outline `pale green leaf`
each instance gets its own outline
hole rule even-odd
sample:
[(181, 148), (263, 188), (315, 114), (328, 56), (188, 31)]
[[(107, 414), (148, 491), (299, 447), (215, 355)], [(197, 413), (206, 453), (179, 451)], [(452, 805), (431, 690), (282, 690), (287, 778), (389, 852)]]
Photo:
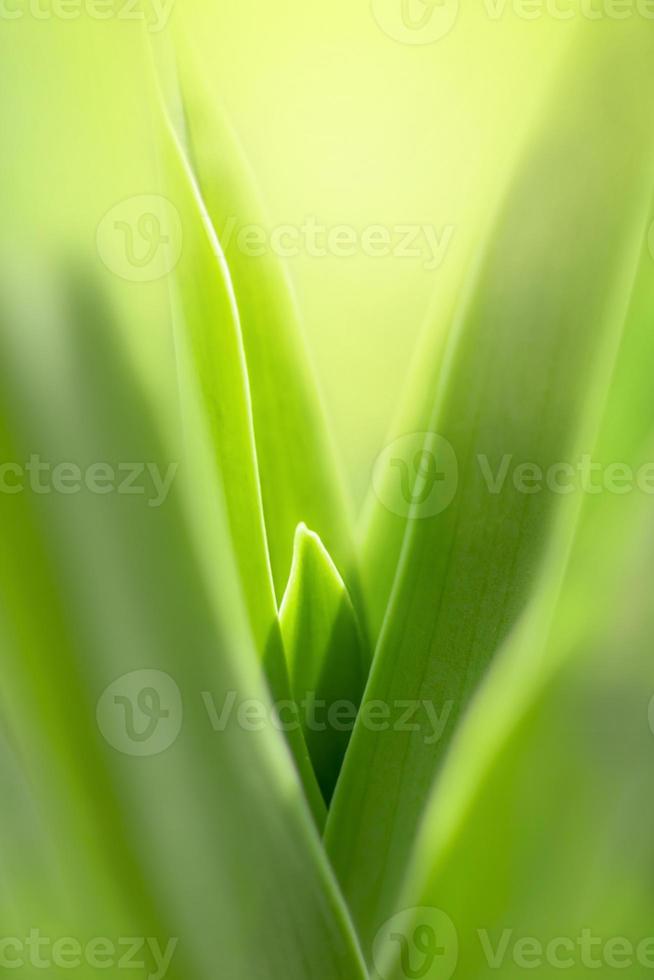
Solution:
[[(504, 465), (537, 464), (543, 472), (565, 461), (578, 461), (592, 446), (601, 400), (631, 291), (651, 192), (651, 118), (630, 95), (650, 77), (648, 39), (634, 29), (624, 34), (618, 72), (611, 69), (618, 57), (613, 41), (600, 32), (579, 37), (555, 104), (512, 183), (477, 273), (458, 309), (434, 399), (430, 429), (448, 442), (458, 462), (458, 472), (434, 435), (425, 437), (400, 464), (404, 464), (416, 502), (409, 519), (398, 572), (362, 710), (328, 820), (328, 849), (361, 934), (367, 956), (377, 929), (394, 907), (423, 807), (456, 725), (493, 656), (529, 603), (564, 496), (546, 488), (539, 493), (522, 492), (511, 477), (490, 486)], [(386, 703), (391, 718), (384, 734), (373, 733), (365, 723), (365, 701)], [(426, 476), (419, 471), (424, 458), (446, 470), (432, 475), (437, 514), (421, 511)], [(403, 703), (414, 705), (418, 729), (402, 728), (397, 712)]]
[(196, 176), (213, 227), (226, 257), (240, 321), (251, 391), (254, 428), (271, 565), (277, 596), (280, 601), (289, 576), (294, 530), (301, 521), (316, 531), (358, 595), (358, 583), (354, 560), (346, 501), (318, 395), (316, 381), (304, 350), (299, 316), (287, 271), (268, 243), (261, 248), (247, 244), (259, 233), (271, 231), (255, 180), (216, 93), (212, 93), (198, 54), (182, 42), (179, 52), (182, 109), (190, 164)]
[[(47, 900), (47, 874), (29, 877), (31, 854), (25, 853), (24, 903), (3, 908), (3, 919), (21, 937), (35, 925), (50, 937), (156, 937), (162, 945), (178, 940), (167, 976), (173, 980), (215, 977), (216, 967), (226, 976), (345, 980), (364, 977), (354, 937), (325, 859), (286, 745), (276, 723), (240, 593), (222, 499), (213, 502), (217, 517), (208, 527), (214, 574), (209, 578), (188, 519), (188, 501), (200, 491), (193, 481), (194, 467), (180, 447), (172, 459), (164, 449), (132, 370), (116, 343), (116, 325), (105, 321), (106, 295), (91, 287), (87, 270), (69, 288), (50, 291), (35, 273), (23, 280), (14, 299), (3, 289), (0, 425), (2, 458), (23, 463), (33, 454), (49, 464), (73, 463), (84, 473), (100, 460), (116, 468), (140, 461), (163, 471), (177, 463), (168, 495), (155, 505), (151, 494), (95, 493), (85, 482), (76, 493), (24, 491), (0, 496), (3, 547), (0, 559), (0, 623), (2, 627), (2, 702), (12, 743), (53, 843), (57, 902)], [(142, 669), (155, 672), (151, 682), (162, 698), (154, 732), (138, 742), (104, 696), (111, 684)], [(266, 723), (253, 729), (241, 722), (241, 706), (255, 702)], [(221, 728), (207, 708), (210, 701), (218, 713), (232, 700), (233, 710)], [(159, 738), (162, 721), (173, 729), (163, 744), (147, 742)], [(142, 735), (150, 728), (147, 715), (135, 717)], [(127, 686), (127, 701), (136, 709), (136, 691)], [(33, 299), (33, 282), (39, 281), (39, 301)], [(146, 748), (140, 756), (129, 751), (137, 744)]]
[[(651, 253), (644, 247), (639, 276), (594, 456), (605, 465), (617, 460), (636, 477), (629, 493), (585, 494), (574, 546), (560, 587), (545, 578), (539, 585), (539, 599), (505, 649), (460, 734), (432, 795), (401, 903), (409, 911), (401, 927), (413, 958), (418, 954), (413, 942), (426, 917), (417, 907), (438, 907), (455, 926), (459, 942), (457, 976), (520, 976), (515, 944), (529, 935), (536, 940), (550, 969), (565, 961), (576, 975), (608, 975), (620, 960), (610, 960), (621, 936), (632, 947), (631, 962), (635, 969), (648, 963), (636, 957), (640, 945), (647, 956), (653, 901), (648, 871), (653, 857), (651, 835), (643, 833), (642, 814), (652, 809), (651, 760), (654, 743), (654, 675), (651, 664), (652, 609), (650, 591), (654, 534), (649, 496), (637, 475), (652, 471), (654, 336), (651, 328), (654, 275)], [(383, 941), (377, 949), (382, 975), (403, 977), (401, 967), (391, 968), (398, 949)], [(486, 953), (490, 944), (500, 957), (493, 972)], [(544, 603), (556, 602), (555, 615), (541, 616)], [(424, 976), (438, 978), (440, 969), (433, 961)]]
[[(176, 336), (182, 398), (186, 416), (186, 433), (196, 448), (198, 492), (225, 497), (232, 544), (256, 644), (265, 664), (273, 695), (280, 700), (288, 699), (290, 690), (278, 619), (263, 516), (246, 365), (241, 342), (240, 326), (227, 267), (195, 181), (171, 127), (163, 125), (162, 152), (170, 195), (183, 218), (184, 249), (175, 273), (176, 304)], [(319, 826), (324, 822), (324, 808), (301, 732), (293, 728), (287, 733), (313, 811)], [(204, 533), (198, 521), (198, 535)]]

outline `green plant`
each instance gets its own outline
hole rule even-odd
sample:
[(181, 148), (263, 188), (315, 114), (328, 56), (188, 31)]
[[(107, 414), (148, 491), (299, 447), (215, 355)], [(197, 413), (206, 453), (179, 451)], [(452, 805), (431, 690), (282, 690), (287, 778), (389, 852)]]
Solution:
[[(120, 493), (0, 493), (0, 631), (3, 640), (0, 775), (3, 784), (1, 886), (4, 937), (74, 937), (67, 954), (82, 977), (102, 972), (97, 937), (111, 937), (114, 967), (120, 937), (140, 936), (150, 957), (140, 974), (176, 978), (323, 980), (480, 977), (502, 959), (502, 977), (522, 976), (522, 965), (501, 953), (501, 930), (541, 939), (580, 934), (589, 924), (602, 937), (646, 938), (651, 928), (651, 834), (643, 832), (642, 813), (651, 810), (652, 735), (647, 722), (651, 669), (652, 518), (647, 494), (531, 492), (508, 479), (491, 492), (480, 459), (496, 474), (507, 457), (543, 471), (586, 457), (641, 467), (652, 453), (652, 257), (648, 251), (654, 142), (650, 34), (626, 29), (619, 57), (608, 31), (581, 33), (560, 85), (512, 173), (480, 254), (460, 287), (453, 310), (439, 310), (390, 446), (410, 435), (410, 456), (393, 455), (369, 503), (362, 544), (358, 547), (284, 272), (270, 253), (255, 262), (218, 238), (228, 216), (259, 204), (231, 129), (205, 88), (190, 47), (180, 44), (175, 74), (157, 60), (162, 102), (158, 119), (164, 191), (181, 217), (185, 243), (170, 279), (178, 378), (181, 466), (164, 506), (149, 508)], [(3, 460), (68, 459), (85, 471), (97, 461), (147, 461), (165, 473), (171, 449), (127, 356), (96, 274), (78, 265), (58, 271), (48, 301), (34, 305), (29, 276), (8, 275), (2, 301), (0, 444)], [(454, 498), (435, 513), (420, 511), (438, 474), (435, 435), (451, 447), (457, 468)], [(340, 722), (317, 726), (298, 710), (307, 694)], [(402, 507), (390, 506), (401, 469), (409, 481)]]

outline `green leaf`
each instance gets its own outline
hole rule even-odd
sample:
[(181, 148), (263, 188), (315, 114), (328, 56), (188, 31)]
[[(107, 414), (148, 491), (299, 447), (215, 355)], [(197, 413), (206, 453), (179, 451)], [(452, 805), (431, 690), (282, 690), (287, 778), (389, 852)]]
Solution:
[(301, 524), (296, 533), (291, 573), (280, 611), (280, 622), (289, 665), (293, 695), (301, 707), (305, 738), (325, 801), (329, 804), (361, 699), (366, 675), (362, 636), (354, 609), (342, 578), (319, 537)]
[[(232, 543), (256, 645), (264, 661), (274, 698), (281, 701), (289, 698), (290, 688), (279, 626), (264, 523), (250, 402), (247, 370), (241, 342), (240, 327), (228, 270), (198, 189), (171, 127), (163, 124), (162, 152), (169, 194), (183, 220), (184, 248), (175, 272), (177, 353), (180, 367), (180, 386), (186, 417), (186, 432), (198, 461), (196, 474), (198, 493), (210, 494), (216, 499), (225, 498)], [(324, 822), (325, 810), (300, 730), (290, 729), (287, 735), (306, 789), (308, 800), (320, 827)], [(197, 507), (197, 535), (204, 535), (204, 510)]]
[[(652, 697), (651, 638), (654, 623), (651, 600), (642, 583), (651, 582), (654, 533), (649, 512), (636, 523), (636, 541), (630, 536), (631, 557), (625, 560), (624, 547), (612, 551), (608, 588), (595, 589), (596, 605), (587, 609), (585, 634), (574, 639), (558, 630), (557, 640), (543, 653), (558, 665), (535, 684), (507, 685), (504, 672), (502, 690), (494, 683), (488, 697), (503, 699), (505, 714), (499, 745), (484, 767), (473, 766), (475, 787), (462, 801), (452, 767), (468, 767), (473, 753), (482, 758), (488, 739), (496, 743), (497, 712), (485, 698), (467, 738), (452, 756), (451, 766), (429, 810), (424, 833), (416, 851), (415, 874), (401, 901), (410, 910), (402, 929), (410, 943), (425, 918), (418, 908), (434, 907), (446, 914), (458, 934), (457, 976), (490, 977), (497, 975), (516, 979), (524, 974), (524, 962), (514, 958), (515, 944), (526, 937), (536, 938), (546, 970), (566, 962), (576, 975), (610, 975), (618, 960), (607, 960), (610, 943), (620, 936), (632, 945), (631, 965), (637, 969), (636, 948), (651, 937), (652, 895), (648, 870), (654, 857), (651, 835), (643, 832), (643, 814), (654, 806), (651, 775), (652, 730), (648, 722), (648, 703)], [(383, 941), (378, 948), (381, 975), (396, 980), (406, 976), (400, 964), (391, 968), (394, 950)], [(501, 948), (502, 937), (511, 934), (508, 948), (493, 970), (484, 947)], [(456, 819), (449, 809), (446, 794), (456, 796)], [(603, 544), (594, 554), (602, 563), (608, 556)], [(594, 942), (584, 953), (581, 942), (584, 934)], [(425, 977), (442, 976), (434, 962)], [(559, 936), (569, 941), (551, 949)]]
[(241, 338), (239, 320), (228, 270), (195, 181), (187, 166), (182, 150), (168, 125), (163, 125), (162, 152), (167, 185), (172, 200), (183, 219), (183, 251), (175, 272), (176, 303), (175, 308), (176, 345), (180, 371), (180, 384), (191, 437), (200, 442), (194, 431), (204, 432), (213, 457), (214, 482), (225, 499), (234, 551), (242, 580), (256, 642), (263, 654), (276, 616), (276, 610), (262, 509), (247, 371)]
[(358, 575), (355, 566), (346, 499), (321, 406), (317, 396), (317, 384), (304, 349), (299, 317), (286, 269), (268, 245), (261, 254), (250, 254), (242, 236), (243, 228), (267, 229), (269, 225), (251, 169), (216, 96), (210, 90), (197, 53), (182, 42), (179, 52), (182, 107), (189, 159), (215, 232), (225, 253), (239, 315), (250, 383), (255, 436), (271, 564), (277, 597), (280, 601), (289, 576), (293, 537), (297, 524), (304, 522), (317, 532), (359, 599)]
[[(614, 938), (622, 937), (635, 948), (651, 935), (651, 886), (647, 872), (653, 857), (651, 835), (643, 834), (642, 813), (652, 810), (651, 758), (654, 733), (654, 688), (651, 666), (652, 607), (650, 593), (654, 536), (650, 501), (636, 483), (630, 493), (586, 494), (572, 552), (558, 587), (546, 576), (539, 585), (539, 596), (519, 632), (511, 638), (459, 734), (430, 801), (401, 902), (408, 912), (401, 927), (409, 944), (424, 920), (424, 906), (438, 906), (456, 927), (459, 943), (458, 971), (463, 975), (492, 976), (479, 933), (490, 935), (494, 947), (510, 927), (513, 939), (501, 967), (503, 977), (520, 975), (513, 958), (513, 942), (532, 935), (543, 948), (562, 935), (573, 942), (554, 951), (573, 966), (606, 973), (614, 964), (602, 958)], [(606, 465), (619, 459), (634, 474), (651, 473), (654, 450), (652, 375), (654, 368), (654, 337), (651, 326), (654, 273), (651, 254), (645, 244), (639, 274), (594, 456)], [(396, 950), (384, 941), (377, 948), (380, 972), (387, 977), (404, 975), (392, 965)], [(556, 603), (555, 614), (542, 617), (543, 596)], [(581, 961), (583, 933), (595, 938)]]
[[(530, 602), (564, 498), (546, 489), (538, 493), (521, 492), (510, 476), (493, 488), (488, 482), (507, 464), (534, 463), (545, 473), (563, 461), (579, 460), (592, 444), (607, 375), (624, 322), (651, 192), (651, 120), (629, 94), (650, 78), (648, 39), (634, 31), (625, 36), (616, 74), (616, 47), (600, 32), (580, 39), (560, 91), (566, 93), (533, 142), (504, 202), (477, 272), (456, 315), (434, 400), (430, 433), (410, 443), (410, 454), (390, 450), (389, 459), (407, 479), (409, 501), (414, 498), (397, 576), (362, 709), (328, 819), (326, 844), (369, 955), (376, 930), (393, 910), (424, 805), (455, 728), (492, 659)], [(390, 714), (386, 732), (376, 734), (364, 723), (367, 702), (384, 702)], [(397, 708), (404, 703), (414, 706), (418, 729), (402, 728)], [(389, 505), (398, 507), (405, 498), (398, 492)], [(431, 479), (434, 489), (423, 503)]]
[[(369, 629), (374, 642), (378, 640), (387, 610), (401, 555), (408, 524), (408, 515), (404, 508), (394, 510), (383, 504), (383, 499), (392, 499), (396, 493), (398, 470), (388, 466), (381, 475), (379, 487), (370, 491), (363, 510), (361, 540), (361, 568)], [(427, 333), (419, 347), (420, 361), (411, 373), (409, 386), (390, 436), (390, 445), (413, 433), (424, 433), (429, 429), (431, 414), (431, 396), (437, 385), (442, 366), (447, 329), (452, 313), (447, 297), (439, 294), (444, 307), (438, 306), (430, 315)], [(422, 395), (416, 399), (416, 392)]]
[[(28, 483), (16, 495), (0, 494), (0, 608), (3, 716), (23, 772), (53, 841), (59, 902), (37, 897), (46, 873), (28, 877), (32, 853), (24, 853), (27, 892), (22, 910), (3, 904), (3, 918), (20, 937), (38, 924), (44, 935), (78, 938), (139, 936), (178, 940), (168, 975), (172, 980), (213, 977), (217, 967), (226, 976), (344, 980), (365, 976), (351, 926), (330, 872), (263, 680), (236, 574), (226, 515), (220, 498), (211, 502), (214, 518), (206, 524), (203, 542), (193, 533), (188, 506), (198, 496), (194, 464), (178, 445), (175, 456), (165, 449), (132, 369), (118, 346), (115, 324), (104, 320), (108, 302), (85, 270), (49, 293), (39, 275), (26, 271), (16, 298), (4, 287), (0, 369), (0, 437), (2, 458), (24, 464), (33, 454), (48, 465), (75, 464), (83, 474), (100, 461), (115, 468), (140, 462), (163, 469), (177, 462), (166, 499), (155, 505), (150, 494), (94, 492), (84, 480), (77, 493), (37, 492)], [(126, 705), (138, 708), (139, 672), (146, 670), (162, 710), (149, 734), (148, 715), (135, 717), (136, 739), (127, 725)], [(240, 709), (255, 704), (266, 722), (255, 727), (242, 723)], [(234, 697), (234, 712), (217, 728), (207, 702), (219, 712)], [(214, 559), (210, 576), (200, 548), (204, 543)], [(108, 699), (118, 681), (121, 697)]]

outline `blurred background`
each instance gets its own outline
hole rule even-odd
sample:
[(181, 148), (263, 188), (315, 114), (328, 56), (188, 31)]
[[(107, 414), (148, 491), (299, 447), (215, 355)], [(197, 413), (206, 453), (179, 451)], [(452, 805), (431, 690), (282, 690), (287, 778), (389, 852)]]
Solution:
[[(412, 43), (415, 33), (396, 31), (383, 2), (339, 0), (320, 6), (292, 0), (267, 5), (250, 0), (228, 5), (198, 0), (171, 0), (139, 11), (122, 0), (85, 7), (86, 0), (7, 0), (7, 11), (22, 13), (3, 22), (0, 65), (3, 93), (0, 162), (4, 245), (45, 248), (59, 255), (83, 252), (121, 308), (125, 340), (165, 418), (174, 376), (165, 282), (126, 282), (105, 267), (95, 245), (102, 216), (123, 199), (160, 192), (152, 123), (154, 96), (149, 50), (183, 34), (210, 86), (231, 121), (251, 165), (268, 216), (269, 232), (284, 225), (300, 229), (308, 220), (327, 230), (345, 225), (359, 233), (379, 227), (390, 236), (392, 254), (365, 254), (361, 236), (347, 254), (310, 255), (305, 236), (285, 260), (296, 293), (301, 320), (356, 508), (363, 502), (372, 466), (407, 383), (419, 333), (431, 310), (446, 308), (506, 186), (514, 160), (562, 54), (574, 35), (575, 21), (520, 17), (510, 5), (453, 7), (450, 32), (430, 43)], [(238, 230), (249, 221), (245, 214), (236, 216)], [(410, 242), (401, 227), (416, 227)]]

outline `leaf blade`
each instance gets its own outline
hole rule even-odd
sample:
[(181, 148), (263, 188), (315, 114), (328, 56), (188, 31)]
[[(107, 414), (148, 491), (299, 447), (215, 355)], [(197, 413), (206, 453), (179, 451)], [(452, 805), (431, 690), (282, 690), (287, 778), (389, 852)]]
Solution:
[[(291, 759), (273, 717), (239, 587), (224, 512), (215, 526), (221, 537), (211, 540), (221, 588), (207, 578), (189, 527), (186, 492), (175, 482), (166, 503), (151, 509), (142, 497), (94, 494), (85, 484), (77, 495), (26, 493), (0, 497), (4, 545), (0, 563), (2, 624), (10, 641), (2, 646), (3, 695), (16, 710), (11, 719), (25, 753), (23, 764), (37, 790), (40, 808), (55, 829), (57, 860), (76, 869), (68, 882), (73, 905), (47, 909), (61, 935), (136, 935), (180, 938), (169, 976), (207, 978), (219, 962), (228, 974), (346, 980), (365, 977), (353, 932), (309, 815)], [(116, 344), (116, 330), (101, 318), (106, 305), (87, 281), (80, 294), (75, 286), (61, 323), (53, 311), (62, 309), (62, 298), (34, 314), (28, 292), (6, 320), (1, 342), (3, 379), (0, 436), (9, 459), (24, 459), (36, 451), (47, 460), (74, 459), (82, 470), (99, 459), (166, 461), (148, 405)], [(109, 685), (144, 668), (169, 677), (177, 685), (184, 708), (178, 735), (167, 748), (137, 757), (112, 746), (96, 721), (96, 707)], [(223, 697), (230, 692), (268, 707), (264, 730), (249, 733), (234, 719), (224, 732), (213, 731), (201, 692)], [(43, 615), (26, 619), (29, 603), (39, 602)], [(44, 386), (43, 352), (50, 352)], [(282, 886), (284, 906), (273, 901)], [(28, 935), (33, 920), (19, 922)]]
[[(634, 111), (622, 117), (626, 89), (608, 91), (606, 71), (614, 56), (605, 38), (593, 43), (584, 38), (579, 68), (565, 118), (554, 111), (542, 137), (531, 151), (502, 211), (470, 301), (463, 305), (437, 390), (431, 428), (449, 441), (462, 467), (454, 506), (427, 520), (410, 520), (394, 592), (364, 701), (380, 700), (392, 709), (399, 699), (418, 705), (430, 704), (447, 723), (436, 745), (426, 744), (427, 720), (414, 735), (390, 730), (376, 740), (358, 724), (328, 819), (326, 843), (369, 956), (375, 932), (396, 902), (415, 830), (455, 725), (494, 654), (528, 602), (542, 564), (557, 511), (555, 494), (528, 496), (507, 482), (494, 494), (476, 465), (481, 455), (496, 473), (505, 456), (538, 464), (543, 471), (587, 449), (587, 433), (596, 427), (597, 397), (621, 331), (650, 193), (647, 163), (651, 147), (647, 118)], [(647, 43), (631, 34), (629, 72), (643, 78)], [(591, 243), (582, 257), (573, 252), (576, 233)], [(598, 214), (606, 225), (598, 235)]]
[(316, 531), (353, 588), (358, 602), (358, 580), (346, 499), (315, 378), (303, 345), (298, 312), (286, 268), (269, 247), (264, 246), (262, 254), (251, 255), (239, 242), (242, 228), (265, 229), (267, 223), (253, 175), (233, 131), (204, 78), (197, 53), (184, 41), (178, 46), (182, 106), (187, 132), (189, 157), (216, 233), (223, 246), (238, 308), (250, 381), (254, 427), (271, 564), (277, 597), (280, 602), (289, 576), (295, 528), (303, 522)]
[[(289, 662), (292, 690), (297, 704), (306, 706), (302, 713), (305, 737), (325, 802), (329, 804), (347, 746), (352, 725), (361, 699), (366, 673), (362, 634), (347, 589), (320, 538), (300, 524), (296, 533), (291, 573), (280, 611), (280, 625)], [(343, 721), (333, 718), (339, 707), (348, 710), (348, 718)]]

